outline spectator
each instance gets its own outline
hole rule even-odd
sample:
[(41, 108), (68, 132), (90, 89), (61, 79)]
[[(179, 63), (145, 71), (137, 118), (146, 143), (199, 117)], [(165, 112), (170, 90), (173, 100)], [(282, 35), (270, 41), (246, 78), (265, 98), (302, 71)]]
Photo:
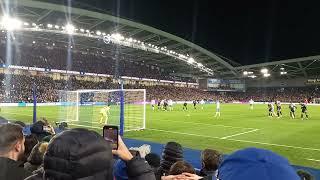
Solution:
[(308, 172), (304, 170), (301, 170), (301, 169), (297, 171), (297, 173), (301, 179), (302, 180), (315, 180), (315, 177), (311, 174)]
[(161, 176), (165, 176), (169, 174), (169, 171), (171, 167), (175, 162), (182, 161), (183, 159), (183, 151), (182, 147), (179, 143), (173, 142), (168, 142), (165, 146), (162, 154), (162, 158), (160, 164), (160, 166), (156, 173), (157, 179), (161, 179)]
[(145, 158), (145, 159), (148, 163), (153, 169), (156, 174), (157, 169), (160, 167), (160, 156), (154, 153), (150, 153), (146, 155)]
[(210, 149), (206, 149), (201, 152), (201, 163), (202, 167), (199, 173), (197, 174), (203, 177), (210, 176), (214, 176), (216, 175), (216, 171), (221, 162), (222, 158), (222, 153), (221, 155), (218, 151)]
[(43, 163), (44, 152), (45, 153), (47, 151), (48, 143), (44, 142), (40, 142), (33, 148), (30, 155), (27, 160), (27, 161), (24, 165), (24, 167), (27, 171), (32, 172), (38, 169)]
[(25, 170), (22, 163), (18, 162), (23, 155), (24, 153), (24, 143), (25, 139), (22, 132), (22, 128), (20, 125), (12, 124), (5, 124), (0, 126), (0, 168), (0, 179), (3, 180), (20, 180), (25, 178), (31, 174), (31, 173)]
[(21, 160), (23, 163), (27, 162), (27, 158), (28, 158), (33, 148), (38, 142), (37, 137), (35, 135), (31, 134), (26, 136), (25, 135), (25, 140), (24, 144), (25, 148), (24, 155)]
[(43, 121), (40, 120), (40, 121), (35, 122), (31, 127), (30, 129), (31, 133), (37, 137), (38, 141), (42, 141), (44, 137), (49, 136), (54, 134), (54, 130), (53, 130), (52, 126), (51, 126), (47, 124)]
[(183, 173), (189, 173), (194, 174), (196, 173), (194, 168), (193, 168), (191, 164), (190, 164), (185, 161), (179, 161), (175, 163), (171, 166), (169, 173), (169, 175), (179, 175)]
[(224, 159), (220, 166), (218, 170), (218, 179), (227, 180), (260, 180), (301, 180), (297, 174), (293, 168), (289, 163), (288, 160), (268, 150), (253, 148), (247, 148), (235, 152)]
[(129, 179), (144, 180), (154, 180), (155, 178), (151, 168), (142, 159), (132, 156), (120, 137), (119, 138), (119, 149), (111, 151), (111, 145), (103, 139), (103, 137), (93, 131), (79, 128), (65, 131), (55, 137), (50, 141), (47, 152), (44, 158), (44, 174), (39, 173), (29, 177), (27, 180), (38, 180), (42, 179), (63, 180), (73, 180), (77, 179), (96, 180), (113, 180), (113, 170), (112, 166), (113, 162), (113, 158), (112, 153), (119, 156), (122, 160), (126, 162), (127, 168), (127, 172)]

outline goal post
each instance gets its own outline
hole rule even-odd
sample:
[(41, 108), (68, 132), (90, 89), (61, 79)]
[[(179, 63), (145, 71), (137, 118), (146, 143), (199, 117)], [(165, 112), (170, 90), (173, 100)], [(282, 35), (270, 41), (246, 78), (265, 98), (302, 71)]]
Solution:
[[(59, 104), (60, 102), (59, 118), (60, 122), (67, 122), (70, 126), (101, 129), (105, 124), (106, 121), (108, 125), (118, 125), (121, 134), (126, 131), (141, 130), (146, 128), (146, 89), (109, 89), (111, 90), (103, 89), (81, 89), (83, 90), (69, 91), (59, 91)], [(100, 112), (105, 106), (109, 106), (110, 110), (106, 118), (102, 116)]]

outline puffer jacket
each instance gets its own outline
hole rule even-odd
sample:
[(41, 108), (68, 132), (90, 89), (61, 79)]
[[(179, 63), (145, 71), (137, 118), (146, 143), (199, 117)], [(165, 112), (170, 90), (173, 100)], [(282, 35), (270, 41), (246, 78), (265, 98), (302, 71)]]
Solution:
[[(44, 158), (44, 162), (43, 171), (32, 176), (27, 180), (113, 180), (113, 157), (111, 151), (112, 149), (110, 144), (101, 137), (98, 133), (84, 129), (78, 129), (66, 130), (62, 133), (56, 136), (50, 141), (47, 152)], [(128, 175), (130, 179), (137, 180), (151, 180), (155, 179), (152, 169), (143, 159), (138, 158), (134, 158), (127, 163), (128, 167)]]

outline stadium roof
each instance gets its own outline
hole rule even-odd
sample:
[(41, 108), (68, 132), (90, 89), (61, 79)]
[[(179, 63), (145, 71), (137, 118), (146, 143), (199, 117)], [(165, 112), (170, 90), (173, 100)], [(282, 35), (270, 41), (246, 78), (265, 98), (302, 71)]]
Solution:
[[(147, 44), (151, 44), (160, 48), (165, 48), (169, 53), (157, 53), (153, 51), (148, 51), (125, 46), (115, 46), (111, 44), (108, 45), (103, 42), (103, 38), (90, 38), (90, 36), (73, 36), (74, 47), (80, 49), (95, 49), (100, 52), (111, 52), (106, 54), (114, 57), (117, 52), (126, 59), (132, 60), (146, 64), (157, 66), (181, 76), (188, 76), (199, 77), (210, 76), (237, 77), (237, 73), (234, 66), (240, 65), (226, 58), (217, 55), (193, 43), (163, 31), (135, 22), (107, 14), (94, 11), (90, 11), (85, 9), (73, 8), (61, 5), (31, 0), (20, 0), (15, 2), (9, 1), (6, 3), (10, 3), (10, 15), (19, 19), (24, 22), (33, 23), (45, 27), (49, 23), (53, 25), (64, 26), (70, 21), (74, 27), (81, 29), (88, 30), (93, 33), (98, 31), (104, 32), (107, 34), (112, 34), (116, 33), (126, 37), (138, 40)], [(36, 41), (51, 42), (58, 42), (68, 44), (68, 34), (55, 33), (54, 31), (17, 31), (16, 34), (25, 38), (35, 39)], [(179, 53), (185, 55), (186, 61), (177, 58)], [(212, 72), (212, 74), (206, 70), (201, 70), (198, 67), (203, 66)], [(190, 59), (194, 62), (195, 66), (190, 66)], [(171, 56), (175, 52), (177, 56)], [(7, 13), (2, 12), (3, 15)]]
[[(70, 39), (68, 33), (63, 33), (53, 30), (56, 25), (59, 29), (63, 28), (67, 29), (67, 24), (70, 23), (77, 29), (79, 33), (73, 33), (71, 41), (74, 49), (87, 50), (94, 52), (100, 53), (107, 52), (103, 55), (114, 58), (118, 57), (122, 60), (129, 60), (161, 68), (168, 72), (177, 76), (194, 77), (207, 77), (240, 78), (262, 78), (265, 76), (260, 72), (262, 68), (266, 68), (272, 78), (286, 77), (286, 78), (318, 76), (320, 68), (319, 56), (315, 56), (284, 60), (244, 66), (229, 59), (216, 54), (205, 49), (191, 42), (171, 34), (146, 25), (110, 15), (97, 9), (91, 8), (77, 8), (56, 4), (33, 0), (20, 0), (18, 1), (1, 1), (4, 3), (8, 3), (10, 7), (10, 16), (17, 17), (20, 21), (36, 25), (28, 30), (14, 32), (17, 39), (23, 39), (24, 43), (40, 42), (48, 44), (54, 43), (63, 47), (70, 47)], [(105, 36), (99, 36), (103, 33), (111, 35), (120, 35), (130, 40), (134, 39), (140, 42), (140, 48), (132, 48), (135, 46), (127, 46), (123, 43), (119, 46), (112, 43), (106, 44)], [(152, 44), (153, 50), (146, 50), (143, 46)], [(43, 28), (42, 32), (36, 28)], [(6, 4), (1, 8), (4, 11)], [(3, 16), (8, 12), (2, 12)]]
[(318, 77), (320, 73), (320, 55), (316, 55), (318, 56), (313, 56), (297, 58), (270, 62), (263, 63), (250, 65), (240, 66), (234, 68), (240, 73), (241, 72), (243, 77), (254, 78), (263, 78), (264, 76), (262, 72), (261, 73), (262, 69), (267, 69), (267, 73), (264, 74), (270, 74), (271, 77), (276, 78), (287, 78), (306, 77), (304, 78), (313, 77)]

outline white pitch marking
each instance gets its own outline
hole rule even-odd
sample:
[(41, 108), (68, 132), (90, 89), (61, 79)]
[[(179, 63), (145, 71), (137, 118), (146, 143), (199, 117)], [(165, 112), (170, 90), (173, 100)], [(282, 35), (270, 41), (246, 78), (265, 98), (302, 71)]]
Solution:
[(252, 130), (240, 133), (238, 133), (231, 135), (220, 138), (222, 139), (227, 139), (228, 138), (237, 136), (250, 133), (260, 130), (258, 129), (254, 129)]
[(297, 146), (285, 145), (280, 144), (266, 143), (254, 141), (241, 140), (235, 139), (221, 139), (221, 137), (217, 137), (201, 135), (195, 134), (185, 133), (170, 131), (163, 130), (157, 129), (151, 129), (147, 128), (147, 130), (150, 130), (164, 132), (176, 134), (185, 135), (194, 136), (210, 138), (215, 139), (227, 140), (230, 141), (243, 142), (255, 144), (258, 144), (272, 146), (282, 147), (295, 149), (299, 149), (315, 151), (320, 151), (320, 149), (312, 148), (301, 147)]
[(308, 158), (305, 160), (313, 161), (320, 162), (320, 160), (314, 159), (309, 158), (308, 160)]

